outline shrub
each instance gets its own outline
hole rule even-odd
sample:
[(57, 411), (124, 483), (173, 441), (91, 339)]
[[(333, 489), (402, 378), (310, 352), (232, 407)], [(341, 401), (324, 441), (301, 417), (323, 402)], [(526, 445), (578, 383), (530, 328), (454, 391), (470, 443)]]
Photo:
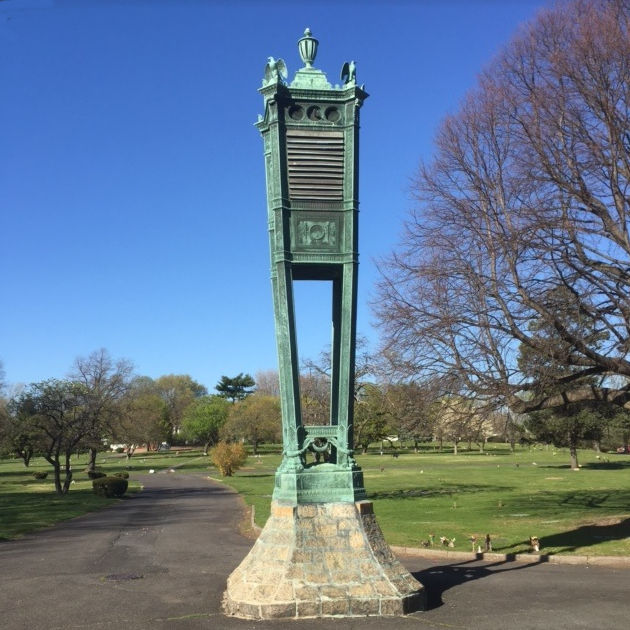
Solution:
[(94, 471), (88, 470), (87, 473), (88, 477), (93, 480), (95, 479), (102, 478), (106, 476), (106, 473), (98, 471)]
[(125, 471), (120, 471), (115, 473), (111, 476), (123, 479), (128, 479), (129, 477), (129, 473)]
[(93, 491), (99, 496), (112, 497), (122, 497), (128, 488), (128, 480), (113, 476), (109, 477), (105, 476), (92, 480)]
[(221, 441), (211, 450), (211, 459), (213, 463), (219, 470), (222, 476), (232, 476), (234, 471), (241, 467), (248, 457), (244, 447), (241, 443), (229, 443)]
[(120, 447), (120, 446), (115, 449), (116, 454), (117, 453), (123, 453), (125, 451), (124, 447)]
[(33, 471), (33, 476), (35, 479), (42, 480), (47, 478), (48, 474), (48, 472), (42, 471), (35, 471), (34, 473)]

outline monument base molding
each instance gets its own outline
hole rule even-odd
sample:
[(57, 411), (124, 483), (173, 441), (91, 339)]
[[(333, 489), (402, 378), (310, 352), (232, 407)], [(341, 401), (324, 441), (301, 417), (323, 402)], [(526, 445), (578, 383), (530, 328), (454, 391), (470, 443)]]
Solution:
[(393, 554), (384, 539), (374, 515), (371, 502), (321, 503), (294, 505), (273, 500), (270, 517), (251, 551), (229, 577), (223, 603), (225, 614), (251, 619), (380, 616), (405, 615), (425, 608), (426, 596), (424, 588), (404, 567)]

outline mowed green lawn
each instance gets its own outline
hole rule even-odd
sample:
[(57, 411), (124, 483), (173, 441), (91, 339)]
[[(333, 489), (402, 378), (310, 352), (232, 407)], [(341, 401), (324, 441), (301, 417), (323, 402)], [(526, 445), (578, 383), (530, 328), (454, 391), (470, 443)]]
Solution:
[[(363, 471), (368, 498), (374, 502), (377, 518), (388, 542), (393, 545), (419, 547), (433, 534), (438, 548), (440, 536), (455, 538), (455, 550), (472, 551), (471, 535), (482, 545), (486, 534), (490, 534), (495, 552), (510, 553), (529, 551), (529, 536), (537, 536), (541, 542), (541, 552), (592, 555), (630, 555), (630, 456), (607, 454), (598, 455), (591, 451), (580, 451), (581, 470), (575, 472), (569, 468), (567, 451), (551, 449), (522, 449), (513, 454), (503, 445), (491, 446), (487, 453), (465, 452), (457, 456), (447, 453), (434, 453), (431, 448), (420, 454), (402, 451), (398, 458), (373, 453), (357, 457)], [(256, 523), (262, 527), (268, 516), (275, 469), (279, 461), (278, 456), (264, 455), (258, 460), (251, 457), (243, 468), (232, 478), (225, 481), (239, 491), (247, 502), (256, 506)]]
[[(528, 536), (537, 536), (541, 541), (541, 552), (598, 555), (630, 555), (630, 456), (580, 451), (581, 471), (569, 469), (567, 451), (551, 449), (521, 449), (512, 455), (504, 445), (491, 445), (484, 455), (472, 450), (455, 456), (450, 453), (435, 453), (429, 445), (419, 454), (401, 449), (397, 458), (376, 451), (356, 458), (363, 471), (369, 499), (374, 501), (377, 518), (389, 543), (394, 545), (420, 547), (433, 534), (438, 548), (440, 535), (455, 539), (455, 550), (472, 551), (471, 536), (476, 536), (482, 546), (485, 535), (490, 533), (495, 551), (508, 553), (529, 551)], [(33, 479), (32, 470), (49, 470), (50, 466), (38, 458), (27, 471), (17, 460), (0, 460), (0, 538), (9, 538), (106, 505), (113, 501), (92, 495), (90, 482), (84, 472), (86, 458), (73, 461), (76, 482), (66, 497), (57, 498), (53, 491), (51, 475), (44, 482)], [(222, 479), (241, 493), (247, 503), (256, 506), (256, 523), (262, 527), (268, 517), (275, 472), (281, 456), (265, 452), (259, 457), (251, 457), (233, 478)], [(131, 461), (130, 492), (139, 489), (133, 473), (174, 468), (175, 474), (198, 471), (220, 480), (217, 472), (199, 451), (182, 451), (178, 455), (174, 449), (170, 454), (134, 455)], [(126, 465), (124, 457), (104, 453), (99, 459), (99, 468), (108, 471), (124, 470)]]

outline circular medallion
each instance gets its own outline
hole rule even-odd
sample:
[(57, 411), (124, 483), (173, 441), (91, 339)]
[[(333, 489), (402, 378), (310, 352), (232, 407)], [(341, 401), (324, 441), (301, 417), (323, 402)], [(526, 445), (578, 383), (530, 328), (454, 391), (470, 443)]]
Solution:
[(320, 241), (324, 238), (325, 234), (325, 230), (323, 226), (317, 224), (310, 227), (309, 234), (311, 239), (316, 241)]

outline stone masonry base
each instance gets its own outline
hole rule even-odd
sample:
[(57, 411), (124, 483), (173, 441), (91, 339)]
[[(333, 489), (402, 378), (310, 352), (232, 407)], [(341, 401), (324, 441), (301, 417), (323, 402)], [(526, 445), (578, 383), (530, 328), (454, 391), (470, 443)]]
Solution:
[(372, 502), (307, 504), (295, 506), (273, 501), (271, 515), (251, 551), (229, 577), (223, 603), (225, 614), (251, 619), (373, 616), (396, 616), (424, 609), (426, 598), (424, 587), (408, 573), (387, 545), (373, 513)]

